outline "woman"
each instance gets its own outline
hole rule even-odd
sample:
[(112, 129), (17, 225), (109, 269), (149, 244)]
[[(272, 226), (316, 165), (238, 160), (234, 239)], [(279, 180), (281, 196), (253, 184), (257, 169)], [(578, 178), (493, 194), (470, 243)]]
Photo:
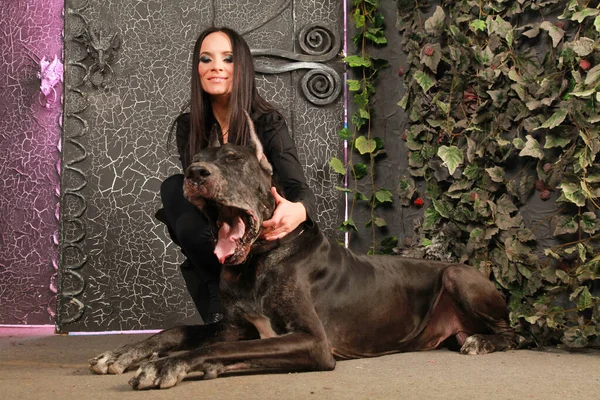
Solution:
[[(245, 145), (249, 142), (248, 124), (244, 112), (248, 112), (254, 121), (255, 129), (264, 148), (264, 153), (274, 169), (274, 177), (283, 191), (285, 198), (271, 188), (277, 204), (273, 217), (263, 223), (263, 237), (267, 240), (281, 239), (301, 224), (313, 223), (315, 214), (315, 199), (305, 180), (294, 143), (289, 134), (285, 120), (275, 108), (257, 93), (253, 60), (248, 45), (239, 34), (228, 28), (211, 28), (201, 33), (194, 46), (191, 82), (191, 99), (190, 112), (180, 115), (175, 122), (177, 147), (183, 171), (188, 167), (193, 155), (206, 146), (212, 131), (217, 133), (222, 143)], [(156, 216), (166, 224), (175, 243), (179, 245), (187, 259), (181, 266), (186, 285), (205, 323), (215, 323), (223, 317), (223, 309), (219, 299), (219, 281), (220, 265), (214, 253), (214, 231), (203, 214), (183, 197), (183, 175), (177, 174), (166, 179), (161, 186), (161, 199), (164, 207)]]

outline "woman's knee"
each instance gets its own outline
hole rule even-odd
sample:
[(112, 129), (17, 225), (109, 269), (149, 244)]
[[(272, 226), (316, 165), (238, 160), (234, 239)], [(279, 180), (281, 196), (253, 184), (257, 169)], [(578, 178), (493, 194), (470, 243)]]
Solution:
[(214, 248), (213, 239), (213, 233), (209, 226), (208, 222), (204, 216), (198, 212), (194, 212), (192, 213), (183, 213), (177, 220), (175, 230), (175, 234), (180, 242), (181, 247), (186, 251), (195, 251), (212, 253)]

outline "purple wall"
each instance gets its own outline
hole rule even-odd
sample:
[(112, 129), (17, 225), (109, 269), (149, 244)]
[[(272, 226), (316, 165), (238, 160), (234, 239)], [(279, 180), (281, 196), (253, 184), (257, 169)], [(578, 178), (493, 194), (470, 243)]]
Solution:
[[(62, 96), (61, 81), (52, 89), (52, 83), (63, 71), (59, 64), (54, 76), (49, 70), (41, 71), (40, 62), (43, 57), (51, 61), (56, 57), (62, 62), (63, 42), (63, 14), (64, 0), (27, 1), (2, 1), (0, 8), (0, 135), (0, 324), (54, 324), (56, 296), (56, 277), (58, 265), (58, 209), (60, 184), (60, 151)], [(49, 96), (44, 95), (40, 89), (42, 82), (40, 75), (45, 75), (50, 86), (44, 89)]]

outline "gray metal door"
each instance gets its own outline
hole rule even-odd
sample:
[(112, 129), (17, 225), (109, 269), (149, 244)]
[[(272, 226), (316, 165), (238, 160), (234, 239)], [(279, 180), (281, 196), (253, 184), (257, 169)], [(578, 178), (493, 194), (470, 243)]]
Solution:
[(171, 242), (164, 226), (154, 219), (154, 213), (160, 206), (158, 194), (161, 181), (180, 169), (174, 154), (167, 154), (165, 143), (168, 127), (188, 98), (191, 51), (198, 32), (209, 26), (229, 26), (244, 34), (254, 52), (259, 89), (266, 98), (282, 108), (298, 148), (307, 178), (318, 199), (318, 223), (328, 236), (335, 237), (343, 206), (343, 197), (333, 188), (340, 183), (327, 166), (331, 157), (340, 157), (341, 149), (337, 134), (343, 123), (343, 66), (339, 57), (343, 35), (343, 4), (339, 1), (280, 0), (276, 1), (250, 0), (224, 1), (195, 0), (133, 1), (67, 0), (65, 16), (65, 101), (61, 206), (60, 276), (57, 322), (60, 332), (153, 329), (195, 319), (195, 309), (184, 287), (178, 266), (182, 259), (180, 252)]

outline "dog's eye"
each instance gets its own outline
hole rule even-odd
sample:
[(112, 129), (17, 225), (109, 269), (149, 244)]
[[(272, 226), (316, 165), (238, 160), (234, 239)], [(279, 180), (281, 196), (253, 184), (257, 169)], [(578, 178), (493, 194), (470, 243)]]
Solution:
[(225, 153), (224, 157), (227, 162), (233, 162), (239, 160), (240, 158), (238, 154), (234, 152), (230, 151), (226, 153)]

